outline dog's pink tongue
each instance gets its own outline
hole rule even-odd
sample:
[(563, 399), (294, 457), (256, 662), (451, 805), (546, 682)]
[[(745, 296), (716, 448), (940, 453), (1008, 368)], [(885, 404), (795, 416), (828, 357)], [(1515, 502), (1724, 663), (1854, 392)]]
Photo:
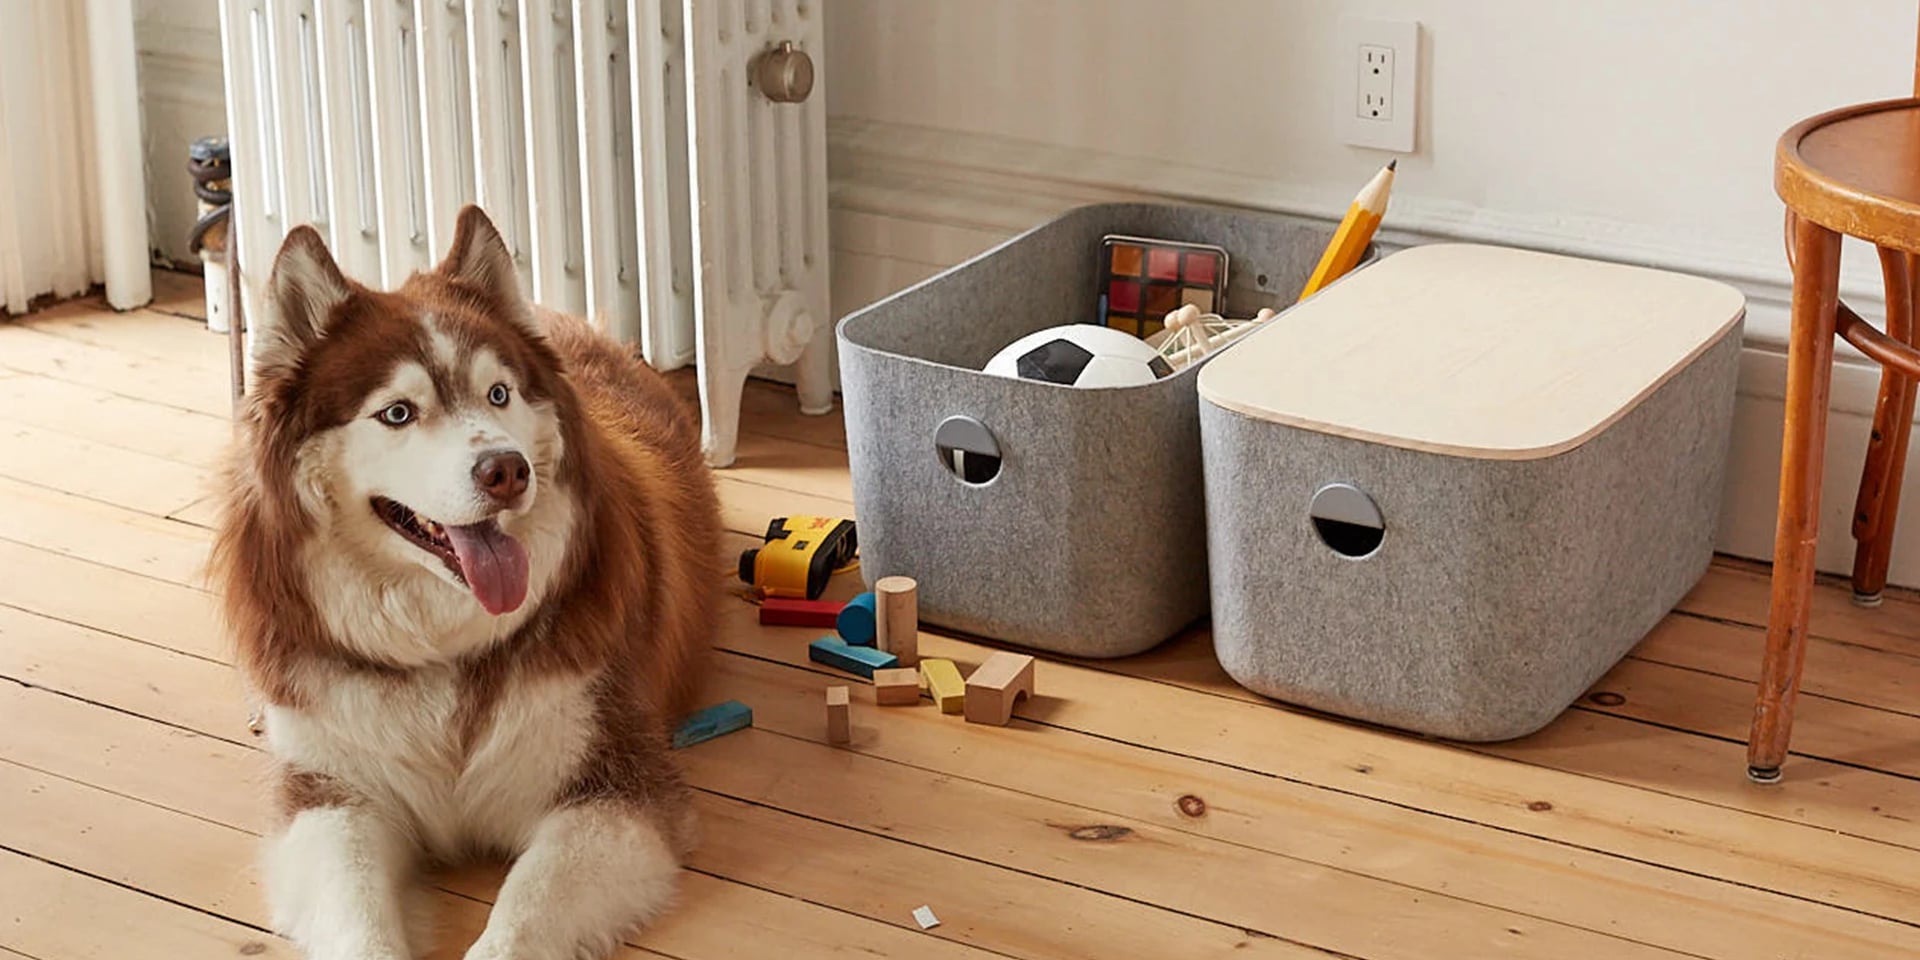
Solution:
[(503, 532), (496, 521), (490, 520), (464, 526), (448, 526), (444, 528), (459, 561), (462, 573), (479, 603), (491, 615), (498, 616), (516, 610), (525, 600), (528, 584), (528, 557), (525, 549), (517, 540)]

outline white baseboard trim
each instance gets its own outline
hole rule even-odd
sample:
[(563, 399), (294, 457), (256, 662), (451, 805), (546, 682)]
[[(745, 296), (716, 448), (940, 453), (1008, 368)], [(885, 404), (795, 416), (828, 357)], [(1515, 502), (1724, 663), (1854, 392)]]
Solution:
[[(834, 313), (839, 316), (945, 269), (1076, 205), (1137, 200), (1223, 204), (1332, 219), (1342, 214), (1348, 199), (1309, 188), (1209, 170), (959, 132), (839, 118), (829, 121)], [(1688, 241), (1617, 223), (1489, 215), (1466, 208), (1395, 201), (1379, 240), (1391, 248), (1450, 239), (1494, 243), (1675, 270), (1729, 282), (1749, 299), (1738, 401), (1719, 547), (1731, 555), (1770, 560), (1777, 498), (1789, 291), (1784, 263), (1700, 248)], [(1826, 572), (1850, 572), (1853, 546), (1848, 525), (1878, 387), (1879, 368), (1840, 343), (1833, 387), (1818, 566)], [(1920, 586), (1920, 519), (1903, 526), (1895, 544), (1891, 578), (1897, 585)], [(1843, 280), (1843, 297), (1865, 316), (1877, 317), (1885, 310), (1876, 277), (1856, 269)], [(1908, 473), (1908, 489), (1920, 488), (1919, 468)]]

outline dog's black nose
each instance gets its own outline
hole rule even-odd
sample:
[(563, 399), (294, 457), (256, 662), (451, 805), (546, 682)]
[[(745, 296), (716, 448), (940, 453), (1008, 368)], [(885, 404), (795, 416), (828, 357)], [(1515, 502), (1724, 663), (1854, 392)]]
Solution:
[(527, 490), (531, 474), (529, 462), (518, 451), (493, 451), (483, 455), (474, 466), (472, 474), (477, 487), (492, 500), (501, 505), (509, 504)]

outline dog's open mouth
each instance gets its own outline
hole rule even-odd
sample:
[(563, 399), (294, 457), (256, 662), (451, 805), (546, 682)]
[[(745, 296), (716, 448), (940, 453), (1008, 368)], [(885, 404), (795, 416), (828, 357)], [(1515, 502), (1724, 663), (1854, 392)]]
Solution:
[(422, 518), (412, 510), (399, 502), (382, 497), (374, 497), (371, 502), (375, 513), (389, 526), (410, 542), (441, 559), (462, 585), (468, 584), (451, 541), (446, 535), (445, 528), (436, 522)]
[(375, 496), (370, 503), (375, 514), (404, 539), (441, 560), (459, 583), (468, 587), (482, 607), (495, 616), (514, 611), (524, 602), (528, 585), (528, 559), (524, 546), (502, 530), (494, 517), (467, 525), (442, 525), (389, 498)]

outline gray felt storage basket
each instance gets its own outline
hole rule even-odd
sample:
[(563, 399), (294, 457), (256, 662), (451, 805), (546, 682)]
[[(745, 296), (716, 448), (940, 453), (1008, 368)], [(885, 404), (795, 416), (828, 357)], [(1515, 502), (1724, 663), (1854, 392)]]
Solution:
[(1734, 403), (1744, 300), (1731, 286), (1677, 274), (1487, 246), (1441, 243), (1395, 253), (1241, 341), (1200, 372), (1215, 646), (1223, 668), (1251, 691), (1324, 711), (1446, 738), (1483, 742), (1526, 735), (1549, 722), (1616, 663), (1697, 582), (1712, 557)]
[[(1094, 321), (1100, 241), (1107, 233), (1202, 242), (1224, 247), (1229, 257), (1224, 317), (1250, 317), (1261, 307), (1285, 308), (1303, 285), (1333, 232), (1331, 223), (1266, 214), (1186, 206), (1115, 204), (1075, 209), (942, 274), (844, 318), (837, 328), (849, 453), (864, 575), (870, 580), (899, 573), (919, 580), (919, 615), (925, 623), (1070, 655), (1111, 658), (1146, 650), (1206, 613), (1208, 594), (1195, 375), (1215, 355), (1150, 385), (1090, 389), (990, 376), (979, 370), (998, 350), (1023, 335), (1058, 324)], [(997, 446), (999, 471), (984, 483), (967, 483), (948, 468), (935, 436), (952, 419), (941, 441), (966, 449)]]

